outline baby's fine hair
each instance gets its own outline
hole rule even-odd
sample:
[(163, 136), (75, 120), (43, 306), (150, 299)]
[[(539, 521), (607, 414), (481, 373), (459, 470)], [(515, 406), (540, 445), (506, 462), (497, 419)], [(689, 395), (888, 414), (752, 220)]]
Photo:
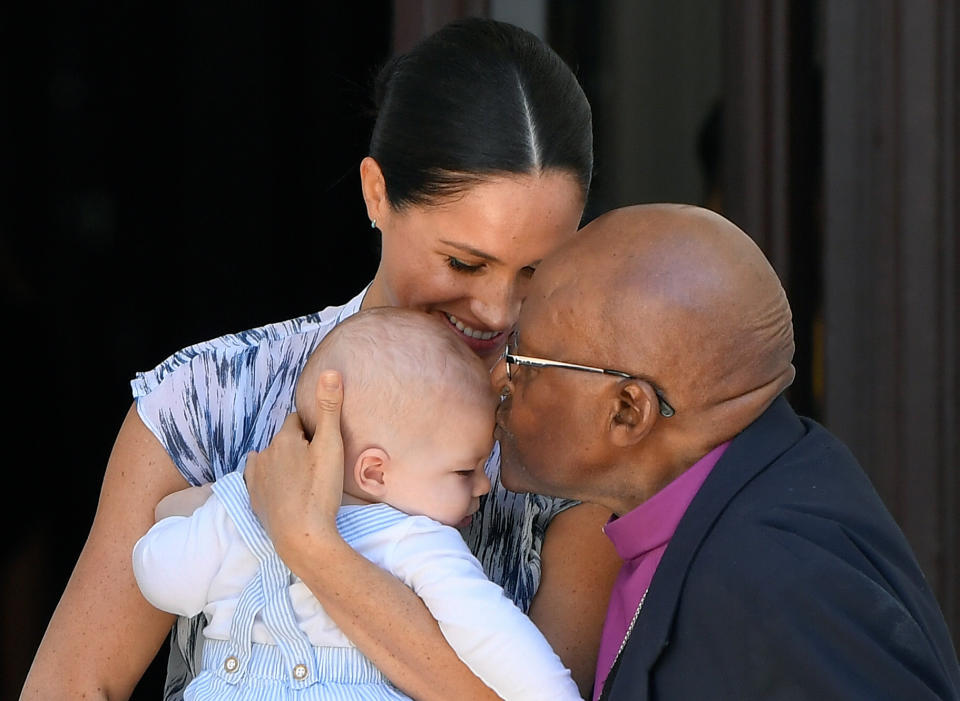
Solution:
[(437, 402), (487, 402), (491, 397), (489, 374), (481, 359), (466, 346), (442, 320), (423, 312), (400, 308), (385, 307), (360, 311), (331, 330), (310, 356), (299, 379), (296, 391), (296, 406), (306, 432), (311, 436), (316, 424), (314, 397), (316, 384), (323, 370), (337, 370), (343, 378), (344, 398), (341, 427), (345, 441), (349, 441), (361, 432), (399, 423), (409, 426), (436, 409)]

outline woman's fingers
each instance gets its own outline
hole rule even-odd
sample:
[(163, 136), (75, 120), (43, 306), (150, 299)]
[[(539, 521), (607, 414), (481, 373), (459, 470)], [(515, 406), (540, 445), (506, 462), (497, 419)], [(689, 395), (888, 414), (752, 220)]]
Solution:
[(278, 432), (262, 451), (253, 451), (247, 454), (244, 476), (252, 508), (268, 533), (273, 534), (275, 528), (282, 528), (285, 522), (284, 517), (295, 512), (302, 505), (296, 502), (302, 497), (298, 485), (302, 480), (301, 475), (309, 473), (309, 465), (303, 465), (309, 462), (308, 445), (304, 438), (303, 430), (298, 417), (294, 412), (287, 416)]
[(315, 396), (318, 416), (315, 437), (323, 431), (340, 436), (340, 414), (343, 398), (343, 392), (340, 374), (332, 369), (322, 372), (316, 385)]
[(336, 536), (336, 515), (342, 499), (343, 479), (343, 444), (340, 432), (340, 413), (343, 397), (342, 384), (339, 373), (329, 371), (322, 374), (315, 393), (317, 424), (312, 441), (307, 442), (298, 414), (290, 414), (267, 447), (261, 451), (248, 453), (245, 474), (252, 507), (283, 558), (291, 568), (298, 559), (300, 546), (308, 539)]
[[(310, 443), (310, 450), (316, 468), (328, 473), (332, 489), (342, 490), (343, 468), (343, 445), (340, 427), (340, 416), (343, 399), (343, 389), (340, 375), (335, 371), (330, 370), (322, 372), (316, 386), (317, 424), (313, 438)], [(339, 503), (340, 494), (336, 495)]]
[(250, 498), (252, 509), (262, 522), (265, 521), (260, 497), (261, 491), (258, 479), (259, 475), (258, 468), (259, 453), (255, 452), (251, 452), (247, 454), (243, 476)]

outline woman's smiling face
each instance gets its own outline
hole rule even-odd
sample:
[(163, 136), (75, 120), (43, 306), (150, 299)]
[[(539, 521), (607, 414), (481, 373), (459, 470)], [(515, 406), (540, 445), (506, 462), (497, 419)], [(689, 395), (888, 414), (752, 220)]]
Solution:
[(386, 199), (382, 176), (375, 160), (367, 158), (360, 167), (368, 215), (382, 232), (382, 252), (378, 271), (364, 301), (364, 307), (395, 306), (422, 310), (442, 317), (472, 350), (493, 364), (517, 318), (530, 278), (541, 260), (577, 231), (584, 205), (584, 195), (574, 176), (561, 171), (547, 171), (541, 174), (490, 177), (441, 202), (394, 209)]

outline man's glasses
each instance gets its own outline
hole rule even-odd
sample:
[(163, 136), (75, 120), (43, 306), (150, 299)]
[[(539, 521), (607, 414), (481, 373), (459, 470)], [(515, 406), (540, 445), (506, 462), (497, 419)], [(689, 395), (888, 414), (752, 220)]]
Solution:
[(650, 384), (658, 398), (660, 415), (669, 418), (675, 414), (673, 407), (666, 401), (661, 390), (648, 379), (621, 371), (521, 355), (514, 352), (517, 348), (517, 335), (514, 331), (507, 342), (504, 355), (507, 379), (513, 381), (512, 365), (542, 368), (548, 368), (553, 367), (614, 376), (627, 379), (639, 380)]

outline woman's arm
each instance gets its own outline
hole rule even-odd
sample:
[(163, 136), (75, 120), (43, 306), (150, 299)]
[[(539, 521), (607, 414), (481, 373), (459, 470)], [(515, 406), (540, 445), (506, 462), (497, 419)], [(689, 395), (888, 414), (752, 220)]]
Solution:
[(22, 694), (21, 699), (127, 699), (169, 632), (175, 617), (154, 608), (142, 597), (132, 574), (132, 548), (154, 522), (154, 509), (163, 496), (185, 487), (187, 483), (153, 434), (146, 428), (132, 406), (120, 430), (108, 462), (93, 526), (69, 581), (45, 633), (30, 670)]
[(613, 546), (601, 529), (611, 516), (609, 511), (592, 504), (580, 504), (564, 511), (553, 518), (546, 532), (541, 556), (542, 566), (541, 584), (532, 602), (529, 615), (571, 672), (584, 698), (591, 698), (598, 649), (611, 588), (622, 563)]
[(307, 443), (296, 415), (291, 415), (265, 451), (248, 455), (245, 476), (253, 507), (285, 563), (303, 580), (345, 635), (401, 690), (416, 699), (446, 701), (453, 698), (478, 700), (499, 698), (459, 660), (421, 600), (403, 582), (360, 555), (342, 539), (336, 529), (335, 518), (342, 492), (343, 456), (339, 425), (342, 390), (337, 373), (325, 373), (323, 377), (334, 381), (328, 388), (317, 382), (318, 418), (313, 440)]

